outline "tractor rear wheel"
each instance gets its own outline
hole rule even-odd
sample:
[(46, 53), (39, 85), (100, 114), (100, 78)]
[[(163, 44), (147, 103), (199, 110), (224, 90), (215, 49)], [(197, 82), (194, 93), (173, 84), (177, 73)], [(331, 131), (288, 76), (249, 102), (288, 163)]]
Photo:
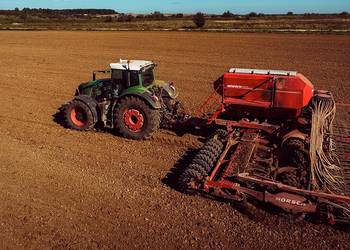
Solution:
[(141, 140), (149, 138), (153, 132), (159, 128), (160, 120), (160, 114), (158, 110), (153, 109), (141, 99), (136, 97), (126, 97), (117, 103), (114, 113), (114, 126), (122, 136), (131, 139), (137, 140)]
[(95, 123), (93, 115), (93, 113), (91, 110), (92, 107), (90, 107), (85, 103), (79, 100), (74, 99), (65, 105), (63, 107), (63, 115), (65, 122), (66, 127), (73, 129), (82, 131), (86, 131), (90, 130), (94, 127)]

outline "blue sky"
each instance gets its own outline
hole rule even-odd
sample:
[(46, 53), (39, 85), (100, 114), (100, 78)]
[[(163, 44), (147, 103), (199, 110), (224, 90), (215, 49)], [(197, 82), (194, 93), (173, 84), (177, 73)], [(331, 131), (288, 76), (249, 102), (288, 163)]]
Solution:
[(59, 9), (68, 8), (103, 8), (114, 9), (119, 12), (130, 13), (128, 12), (147, 13), (157, 11), (168, 13), (192, 13), (200, 11), (207, 13), (221, 13), (227, 10), (232, 12), (241, 14), (250, 12), (275, 13), (285, 13), (289, 11), (296, 13), (314, 12), (327, 13), (335, 13), (345, 11), (350, 12), (350, 0), (262, 0), (137, 0), (51, 0), (0, 0), (0, 9), (14, 9), (15, 7), (22, 8), (26, 7), (33, 8), (55, 8)]

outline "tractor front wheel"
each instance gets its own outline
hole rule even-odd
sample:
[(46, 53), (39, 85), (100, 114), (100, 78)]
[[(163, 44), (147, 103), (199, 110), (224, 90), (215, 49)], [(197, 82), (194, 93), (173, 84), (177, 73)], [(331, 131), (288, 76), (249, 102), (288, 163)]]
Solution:
[(117, 105), (115, 109), (114, 116), (114, 126), (118, 131), (121, 135), (127, 138), (137, 140), (141, 140), (149, 138), (154, 131), (158, 129), (160, 122), (160, 114), (158, 110), (153, 109), (142, 100), (136, 97), (126, 97), (121, 100)]
[(95, 124), (93, 114), (91, 110), (88, 105), (83, 102), (79, 100), (73, 100), (63, 106), (63, 112), (65, 123), (65, 125), (69, 128), (77, 130), (84, 131), (91, 130), (94, 126)]

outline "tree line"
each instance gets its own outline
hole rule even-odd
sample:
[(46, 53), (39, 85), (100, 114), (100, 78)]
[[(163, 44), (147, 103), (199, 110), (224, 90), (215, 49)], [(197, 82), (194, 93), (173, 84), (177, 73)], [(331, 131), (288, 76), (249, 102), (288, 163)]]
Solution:
[[(110, 15), (131, 16), (137, 19), (156, 19), (181, 18), (187, 17), (190, 15), (185, 15), (181, 13), (173, 14), (165, 14), (158, 11), (148, 14), (129, 14), (119, 13), (112, 9), (59, 9), (37, 8), (24, 8), (22, 9), (16, 8), (12, 10), (0, 10), (0, 15), (18, 15), (24, 13), (35, 16), (38, 15), (46, 15), (50, 16), (55, 15), (64, 15), (68, 16), (73, 15)], [(232, 18), (245, 16), (252, 17), (277, 16), (261, 13), (251, 12), (243, 15), (241, 14), (235, 14), (228, 10), (220, 14), (206, 15), (208, 18), (213, 17)], [(310, 13), (306, 13), (304, 14), (299, 14), (297, 15), (311, 16), (325, 15), (326, 14)], [(350, 14), (345, 11), (338, 14), (341, 16), (346, 16)], [(290, 11), (283, 15), (289, 16), (296, 15)]]
[[(325, 16), (326, 14), (309, 13), (301, 14), (295, 14), (290, 11), (282, 15), (272, 15), (261, 13), (251, 12), (245, 15), (235, 14), (230, 11), (226, 11), (221, 14), (210, 15), (199, 12), (193, 15), (185, 15), (181, 13), (173, 14), (165, 14), (158, 11), (148, 14), (129, 14), (119, 13), (112, 9), (62, 9), (28, 8), (19, 9), (18, 7), (13, 10), (0, 10), (0, 15), (10, 17), (14, 17), (21, 20), (27, 21), (33, 18), (38, 19), (44, 19), (61, 20), (65, 18), (76, 19), (92, 19), (97, 18), (101, 19), (105, 22), (128, 22), (140, 20), (158, 20), (181, 19), (185, 18), (188, 19), (192, 19), (196, 26), (199, 28), (204, 26), (207, 19), (215, 18), (245, 20), (260, 18), (265, 18), (270, 19), (279, 18), (282, 16), (301, 16), (305, 18), (316, 18)], [(350, 17), (348, 12), (343, 12), (336, 15), (346, 18)]]
[(50, 16), (55, 15), (64, 15), (68, 16), (73, 15), (109, 15), (116, 14), (118, 13), (114, 10), (110, 9), (59, 9), (37, 8), (24, 8), (20, 10), (19, 8), (15, 8), (14, 10), (0, 10), (0, 14), (3, 15), (18, 15), (22, 13), (24, 13), (35, 16), (46, 15)]

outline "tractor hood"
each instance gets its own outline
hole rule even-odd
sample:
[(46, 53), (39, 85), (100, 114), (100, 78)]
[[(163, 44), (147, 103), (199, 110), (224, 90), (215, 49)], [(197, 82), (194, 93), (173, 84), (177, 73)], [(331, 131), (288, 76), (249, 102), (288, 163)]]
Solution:
[(92, 87), (99, 83), (101, 81), (99, 80), (95, 80), (93, 81), (85, 82), (80, 84), (78, 87), (79, 89), (83, 89)]
[(91, 93), (92, 85), (93, 87), (96, 83), (96, 81), (88, 81), (90, 82), (85, 82), (80, 84), (76, 90), (75, 96), (76, 95), (89, 95), (90, 97)]
[(97, 79), (99, 80), (88, 81), (90, 82), (85, 82), (80, 84), (77, 89), (76, 94), (80, 94), (87, 95), (91, 96), (92, 94), (92, 88), (97, 85), (102, 84), (104, 79)]

